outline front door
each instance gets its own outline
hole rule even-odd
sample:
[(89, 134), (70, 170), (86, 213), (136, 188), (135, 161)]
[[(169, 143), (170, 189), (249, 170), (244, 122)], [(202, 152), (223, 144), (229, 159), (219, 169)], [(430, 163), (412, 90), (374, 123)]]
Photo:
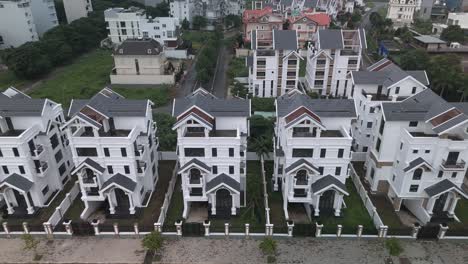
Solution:
[(334, 200), (335, 195), (335, 191), (333, 190), (329, 190), (325, 192), (324, 192), (320, 198), (320, 204), (319, 202), (320, 211), (328, 212), (333, 210)]
[(433, 209), (433, 213), (434, 215), (438, 215), (443, 213), (444, 209), (448, 196), (448, 192), (440, 196), (435, 202)]
[(116, 201), (117, 203), (116, 208), (115, 208), (117, 213), (121, 213), (125, 214), (129, 212), (130, 205), (129, 201), (129, 197), (127, 196), (123, 190), (117, 188), (113, 190), (115, 190)]
[(226, 189), (221, 189), (216, 192), (216, 215), (222, 217), (228, 217), (231, 215), (232, 201), (232, 196), (228, 190)]
[(25, 198), (25, 196), (19, 193), (17, 190), (13, 189), (12, 189), (16, 200), (18, 205), (17, 207), (26, 209), (27, 208), (27, 204)]

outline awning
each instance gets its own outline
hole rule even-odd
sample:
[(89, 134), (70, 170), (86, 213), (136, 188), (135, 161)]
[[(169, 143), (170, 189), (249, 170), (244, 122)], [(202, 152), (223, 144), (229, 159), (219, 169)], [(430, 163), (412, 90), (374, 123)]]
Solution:
[(6, 185), (19, 191), (23, 191), (25, 192), (29, 191), (32, 187), (34, 183), (24, 177), (19, 175), (15, 173), (13, 173), (5, 179), (0, 183), (0, 187), (2, 187)]
[(74, 174), (76, 173), (84, 167), (86, 167), (100, 174), (102, 174), (105, 170), (105, 168), (104, 168), (95, 161), (90, 158), (86, 158), (83, 162), (78, 165), (72, 172), (72, 174)]
[(129, 192), (134, 192), (136, 186), (136, 182), (135, 182), (129, 178), (119, 173), (117, 173), (110, 178), (106, 181), (103, 184), (101, 188), (100, 192), (103, 192), (113, 186), (122, 188), (123, 189)]
[(455, 191), (464, 197), (468, 199), (468, 194), (463, 190), (448, 179), (445, 179), (441, 181), (424, 189), (430, 198), (431, 197), (437, 196), (449, 191)]
[(178, 172), (180, 173), (184, 172), (189, 169), (195, 166), (203, 170), (208, 173), (211, 172), (211, 167), (207, 165), (201, 161), (195, 158), (185, 164), (180, 168)]
[(419, 157), (417, 158), (409, 163), (409, 164), (405, 169), (404, 167), (404, 172), (408, 172), (421, 166), (425, 166), (429, 171), (432, 171), (433, 169), (431, 165), (426, 161), (423, 158)]
[(346, 185), (344, 184), (335, 177), (331, 175), (327, 175), (314, 182), (311, 186), (313, 193), (316, 194), (322, 193), (327, 190), (330, 189), (334, 189), (345, 195), (349, 195), (348, 191), (347, 193)]
[(206, 184), (206, 193), (209, 193), (216, 190), (218, 187), (223, 186), (228, 188), (237, 193), (240, 193), (240, 183), (235, 180), (231, 177), (223, 173), (208, 181)]
[(298, 160), (289, 166), (285, 169), (285, 172), (288, 173), (302, 167), (306, 167), (318, 174), (319, 172), (318, 168), (308, 161), (304, 159), (300, 159)]

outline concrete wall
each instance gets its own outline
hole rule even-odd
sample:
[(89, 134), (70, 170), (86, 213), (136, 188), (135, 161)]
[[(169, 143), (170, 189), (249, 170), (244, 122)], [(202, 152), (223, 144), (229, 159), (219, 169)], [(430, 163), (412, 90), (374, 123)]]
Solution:
[(111, 83), (114, 84), (146, 84), (150, 85), (157, 84), (173, 84), (175, 83), (175, 79), (174, 75), (110, 75)]

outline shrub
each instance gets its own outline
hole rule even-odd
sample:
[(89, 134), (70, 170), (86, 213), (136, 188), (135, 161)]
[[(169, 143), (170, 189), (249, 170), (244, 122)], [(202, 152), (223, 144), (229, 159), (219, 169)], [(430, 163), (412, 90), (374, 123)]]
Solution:
[(259, 247), (264, 255), (268, 255), (271, 256), (276, 254), (277, 246), (277, 242), (273, 239), (271, 237), (267, 237), (263, 239), (259, 246)]
[(402, 245), (401, 245), (399, 240), (395, 238), (391, 238), (386, 240), (385, 245), (389, 252), (391, 256), (398, 256), (404, 251)]
[(163, 245), (164, 239), (159, 232), (155, 231), (153, 231), (149, 234), (144, 236), (143, 240), (142, 241), (142, 246), (146, 249), (150, 251), (157, 252), (161, 249)]

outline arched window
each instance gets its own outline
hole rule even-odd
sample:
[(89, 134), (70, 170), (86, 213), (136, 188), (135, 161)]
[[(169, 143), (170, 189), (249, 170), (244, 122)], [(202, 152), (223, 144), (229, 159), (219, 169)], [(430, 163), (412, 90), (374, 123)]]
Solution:
[(298, 172), (297, 170), (296, 177), (296, 184), (300, 184), (305, 185), (307, 184), (307, 171), (305, 170), (299, 170)]
[(419, 168), (415, 170), (413, 174), (413, 180), (421, 180), (423, 171), (423, 169)]
[(191, 184), (195, 184), (200, 183), (201, 174), (199, 169), (193, 168), (190, 170), (189, 179), (190, 177), (190, 182)]

